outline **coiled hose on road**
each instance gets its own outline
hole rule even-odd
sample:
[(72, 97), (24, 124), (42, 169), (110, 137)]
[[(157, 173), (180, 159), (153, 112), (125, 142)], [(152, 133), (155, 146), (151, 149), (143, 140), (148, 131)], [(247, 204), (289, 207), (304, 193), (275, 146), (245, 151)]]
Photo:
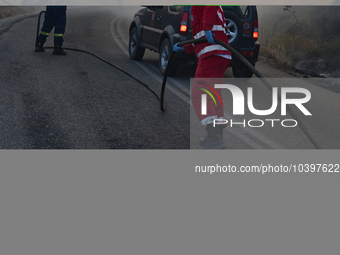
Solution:
[[(115, 68), (119, 70), (132, 78), (141, 84), (152, 92), (157, 98), (160, 102), (160, 106), (163, 113), (165, 110), (164, 96), (167, 79), (171, 64), (176, 52), (173, 51), (168, 61), (163, 80), (161, 88), (161, 94), (159, 95), (155, 90), (135, 76), (127, 71), (97, 55), (88, 51), (74, 48), (63, 47), (63, 49), (81, 52), (91, 55)], [(233, 48), (227, 44), (217, 39), (214, 39), (215, 43), (219, 44), (229, 50), (233, 55), (233, 57), (237, 57), (243, 63), (257, 76), (268, 89), (272, 92), (272, 87), (256, 69), (238, 52)], [(312, 144), (316, 149), (322, 149), (319, 145), (315, 140), (306, 127), (300, 120), (298, 116), (294, 113), (289, 105), (287, 105), (287, 112), (294, 118), (299, 122), (299, 126), (303, 132)], [(200, 39), (195, 39), (184, 41), (178, 44), (179, 47), (183, 47), (185, 45), (195, 43), (200, 43), (208, 41), (205, 37)], [(40, 22), (42, 13), (45, 13), (45, 11), (41, 11), (39, 15), (37, 29), (36, 40), (35, 47), (38, 43), (38, 38), (40, 30)], [(44, 48), (53, 49), (54, 47), (48, 46)], [(281, 101), (280, 95), (278, 95), (278, 100)]]

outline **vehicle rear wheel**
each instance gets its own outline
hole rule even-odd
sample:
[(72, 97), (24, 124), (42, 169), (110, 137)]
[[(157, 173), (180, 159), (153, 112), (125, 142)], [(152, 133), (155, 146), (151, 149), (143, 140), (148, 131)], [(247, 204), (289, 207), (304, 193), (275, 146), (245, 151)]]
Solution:
[(228, 12), (224, 12), (226, 24), (226, 30), (228, 37), (228, 41), (230, 46), (233, 47), (236, 45), (243, 35), (243, 28), (242, 23), (240, 19), (235, 13), (226, 11)]
[[(241, 64), (237, 66), (233, 66), (232, 68), (233, 76), (236, 78), (251, 78), (253, 74), (253, 71), (249, 70), (251, 69), (244, 64), (242, 62)], [(252, 64), (255, 68), (255, 63), (251, 63)]]
[[(160, 48), (159, 57), (159, 69), (164, 76), (166, 68), (168, 64), (168, 62), (172, 53), (172, 48), (170, 42), (168, 38), (165, 38), (162, 43)], [(172, 61), (171, 66), (168, 73), (168, 76), (174, 76), (176, 73), (179, 67), (179, 59), (175, 57), (174, 57)]]
[(133, 28), (130, 34), (129, 41), (129, 53), (130, 59), (135, 60), (141, 60), (143, 57), (145, 52), (145, 48), (141, 47), (139, 47), (139, 40), (137, 28)]

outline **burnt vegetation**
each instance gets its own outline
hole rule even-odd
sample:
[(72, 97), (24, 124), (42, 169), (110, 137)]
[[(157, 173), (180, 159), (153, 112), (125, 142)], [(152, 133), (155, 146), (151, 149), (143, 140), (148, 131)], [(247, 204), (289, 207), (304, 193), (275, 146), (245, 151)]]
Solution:
[(328, 72), (332, 76), (340, 75), (339, 69), (340, 69), (340, 6), (298, 6), (268, 7), (264, 6), (259, 8), (260, 24), (259, 23), (260, 31), (261, 55), (273, 60), (278, 67), (288, 68), (305, 72), (315, 73), (315, 76), (321, 76)]

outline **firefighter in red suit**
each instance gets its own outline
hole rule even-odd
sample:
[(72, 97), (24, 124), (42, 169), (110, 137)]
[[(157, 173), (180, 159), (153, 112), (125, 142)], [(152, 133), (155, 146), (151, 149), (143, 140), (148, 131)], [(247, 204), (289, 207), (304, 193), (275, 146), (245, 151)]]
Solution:
[[(213, 119), (224, 118), (223, 102), (221, 89), (215, 89), (211, 81), (212, 78), (219, 79), (222, 83), (225, 71), (229, 67), (231, 60), (231, 52), (222, 46), (215, 43), (214, 38), (224, 42), (228, 44), (228, 38), (226, 32), (226, 25), (223, 10), (220, 6), (192, 6), (191, 11), (191, 23), (193, 39), (207, 38), (208, 42), (191, 45), (185, 45), (184, 48), (174, 45), (173, 50), (177, 52), (185, 50), (187, 54), (195, 52), (198, 62), (194, 82), (191, 93), (191, 98), (194, 110), (198, 118), (206, 130), (207, 136), (199, 142), (202, 147), (206, 149), (221, 149), (226, 148), (223, 138), (223, 129), (226, 125), (213, 125)], [(201, 94), (207, 94), (208, 90), (215, 100), (211, 96), (207, 95), (207, 105), (206, 114), (202, 115), (201, 108)], [(214, 79), (214, 83), (218, 82)]]

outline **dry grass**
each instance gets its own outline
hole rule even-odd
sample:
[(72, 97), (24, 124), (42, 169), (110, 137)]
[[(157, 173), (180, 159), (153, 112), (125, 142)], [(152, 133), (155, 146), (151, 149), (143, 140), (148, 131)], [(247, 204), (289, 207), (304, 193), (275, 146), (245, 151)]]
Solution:
[[(340, 15), (338, 15), (340, 7), (316, 7), (292, 7), (284, 11), (282, 7), (280, 13), (277, 9), (275, 15), (262, 15), (262, 25), (260, 22), (260, 33), (261, 55), (275, 60), (280, 65), (287, 66), (296, 65), (300, 60), (315, 61), (322, 59), (335, 67), (340, 65)], [(265, 13), (268, 14), (272, 11), (268, 9)]]

